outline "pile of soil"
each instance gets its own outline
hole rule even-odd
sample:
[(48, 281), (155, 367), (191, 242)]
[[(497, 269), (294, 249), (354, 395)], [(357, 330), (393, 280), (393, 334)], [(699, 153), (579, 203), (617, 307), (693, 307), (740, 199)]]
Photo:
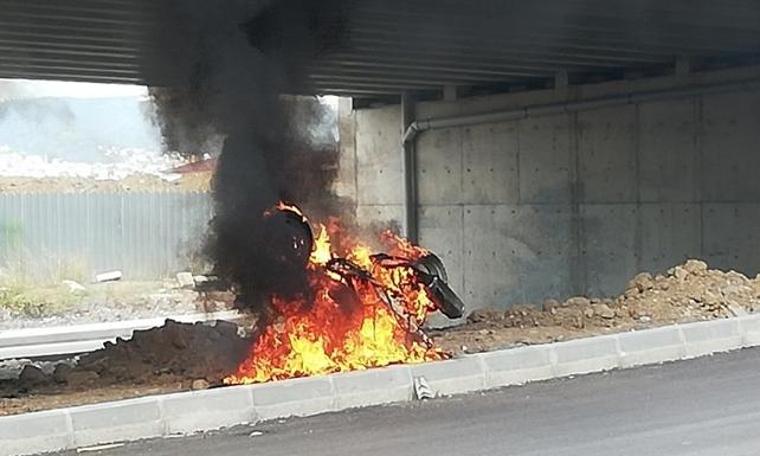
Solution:
[(66, 374), (59, 373), (60, 378), (70, 384), (71, 376), (87, 376), (96, 380), (100, 385), (127, 382), (139, 384), (153, 381), (157, 377), (182, 380), (190, 379), (195, 380), (202, 379), (212, 384), (220, 384), (223, 378), (231, 373), (245, 356), (250, 345), (250, 341), (239, 336), (237, 324), (229, 322), (218, 322), (214, 325), (202, 323), (186, 324), (168, 320), (165, 326), (136, 332), (130, 340), (118, 340), (113, 344), (109, 343), (102, 349), (83, 356), (75, 367)]
[(62, 389), (77, 390), (121, 384), (138, 385), (152, 383), (164, 384), (188, 382), (206, 387), (221, 384), (224, 377), (230, 374), (245, 357), (251, 341), (239, 335), (237, 324), (224, 321), (214, 322), (182, 323), (169, 320), (161, 327), (135, 331), (133, 337), (128, 340), (119, 339), (114, 343), (106, 342), (104, 348), (84, 355), (74, 364), (65, 362), (57, 365), (52, 373), (46, 373), (32, 365), (25, 366), (18, 380), (11, 385), (6, 383), (3, 393), (7, 397), (11, 386), (19, 393), (47, 393)]
[(92, 403), (146, 395), (194, 389), (203, 389), (221, 384), (224, 377), (230, 374), (245, 357), (250, 346), (250, 339), (239, 336), (237, 324), (223, 321), (188, 324), (168, 320), (165, 326), (135, 332), (131, 339), (108, 343), (104, 348), (83, 356), (75, 363), (69, 361), (59, 362), (53, 371), (41, 369), (33, 364), (25, 365), (18, 379), (0, 380), (0, 416), (59, 407)]
[(467, 352), (471, 353), (518, 345), (543, 343), (585, 336), (652, 327), (676, 323), (728, 317), (742, 314), (760, 309), (760, 276), (750, 279), (735, 271), (710, 270), (705, 262), (698, 260), (688, 260), (684, 264), (673, 267), (666, 274), (653, 276), (649, 273), (640, 273), (629, 282), (623, 295), (612, 298), (599, 299), (584, 297), (573, 297), (562, 302), (550, 299), (539, 305), (514, 306), (507, 310), (482, 309), (472, 312), (464, 325), (433, 333), (432, 337), (443, 348), (455, 353)]

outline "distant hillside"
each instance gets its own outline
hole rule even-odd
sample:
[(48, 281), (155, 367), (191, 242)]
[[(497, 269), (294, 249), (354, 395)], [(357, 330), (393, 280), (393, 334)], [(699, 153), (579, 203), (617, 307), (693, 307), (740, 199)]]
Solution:
[(117, 98), (43, 98), (16, 100), (0, 102), (0, 147), (5, 146), (15, 152), (27, 155), (41, 155), (67, 161), (95, 163), (109, 161), (104, 152), (108, 149), (134, 148), (161, 151), (161, 138), (159, 129), (152, 120), (152, 107), (149, 102), (132, 97)]

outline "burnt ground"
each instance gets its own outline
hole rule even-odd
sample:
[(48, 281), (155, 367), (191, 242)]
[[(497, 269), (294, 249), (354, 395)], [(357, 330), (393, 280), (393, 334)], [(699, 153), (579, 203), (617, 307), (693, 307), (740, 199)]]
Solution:
[[(690, 260), (662, 275), (640, 274), (633, 278), (622, 295), (608, 299), (571, 298), (565, 301), (548, 300), (535, 306), (516, 306), (506, 310), (478, 310), (469, 315), (466, 323), (457, 327), (430, 331), (430, 335), (437, 345), (453, 354), (472, 353), (529, 344), (537, 344), (679, 323), (721, 318), (753, 312), (760, 307), (760, 278), (750, 279), (736, 272), (710, 271), (702, 261)], [(136, 333), (132, 339), (111, 344), (103, 349), (83, 356), (74, 367), (63, 362), (52, 372), (45, 372), (33, 366), (24, 367), (19, 378), (0, 381), (0, 415), (4, 415), (148, 395), (218, 386), (244, 356), (250, 341), (241, 335), (238, 327), (231, 323), (205, 324), (182, 324), (170, 322), (166, 326)]]

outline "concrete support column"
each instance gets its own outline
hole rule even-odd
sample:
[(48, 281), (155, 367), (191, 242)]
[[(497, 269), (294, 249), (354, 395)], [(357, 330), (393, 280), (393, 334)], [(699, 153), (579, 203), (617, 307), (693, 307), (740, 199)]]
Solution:
[(554, 89), (559, 92), (567, 90), (569, 83), (569, 76), (567, 70), (562, 70), (555, 73), (554, 84)]
[(681, 55), (676, 58), (675, 63), (675, 73), (677, 78), (683, 79), (688, 77), (691, 72), (691, 59), (685, 55)]
[[(402, 173), (404, 185), (404, 235), (415, 244), (418, 240), (418, 203), (417, 167), (414, 140), (402, 143)], [(415, 114), (414, 100), (409, 93), (403, 93), (401, 100), (401, 124), (402, 138), (405, 131), (414, 120)]]
[(357, 163), (356, 140), (356, 121), (351, 98), (340, 98), (338, 108), (339, 150), (339, 163), (338, 174), (333, 186), (333, 190), (337, 196), (353, 201), (353, 216), (356, 216), (356, 207), (358, 200)]
[(443, 86), (443, 101), (456, 101), (458, 97), (458, 90), (456, 85), (451, 84)]

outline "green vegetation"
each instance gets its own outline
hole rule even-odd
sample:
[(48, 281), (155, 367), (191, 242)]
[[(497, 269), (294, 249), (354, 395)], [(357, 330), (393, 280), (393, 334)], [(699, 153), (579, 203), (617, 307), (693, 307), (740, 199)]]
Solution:
[[(0, 267), (0, 309), (5, 309), (15, 316), (37, 318), (59, 315), (70, 311), (84, 299), (86, 292), (73, 292), (62, 280), (66, 279), (81, 282), (86, 279), (86, 263), (77, 257), (71, 257), (64, 260), (52, 258), (46, 261), (38, 259), (34, 271), (28, 265), (32, 262), (25, 259), (21, 247), (12, 249), (14, 254)], [(12, 224), (6, 224), (0, 228), (12, 245), (20, 244), (20, 229)]]
[(13, 315), (26, 317), (37, 318), (63, 314), (78, 304), (84, 297), (80, 294), (73, 294), (66, 285), (48, 286), (34, 286), (29, 284), (13, 283), (0, 284), (0, 308), (6, 309)]

